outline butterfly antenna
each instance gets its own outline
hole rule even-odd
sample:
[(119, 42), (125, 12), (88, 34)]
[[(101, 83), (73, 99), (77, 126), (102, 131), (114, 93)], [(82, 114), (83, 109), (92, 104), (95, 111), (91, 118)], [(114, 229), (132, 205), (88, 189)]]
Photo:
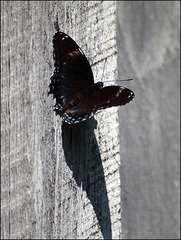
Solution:
[[(134, 79), (124, 79), (120, 80), (116, 80), (116, 82), (123, 81), (132, 81)], [(106, 80), (108, 81), (103, 81), (106, 82), (112, 82), (114, 80)]]
[(115, 80), (118, 81), (132, 81), (134, 79), (124, 79), (122, 80)]
[(101, 81), (103, 80), (104, 72), (107, 59), (107, 57), (104, 62), (103, 71)]
[(60, 30), (58, 22), (58, 12), (56, 16), (56, 21), (54, 21), (54, 26), (57, 32), (61, 31)]
[[(104, 73), (105, 67), (107, 60), (107, 58), (105, 58), (103, 69), (103, 71), (101, 81), (103, 80)], [(120, 80), (116, 80), (116, 82), (123, 81), (131, 81), (134, 79), (124, 79)], [(106, 82), (111, 82), (114, 80), (106, 80), (108, 81), (103, 81)]]

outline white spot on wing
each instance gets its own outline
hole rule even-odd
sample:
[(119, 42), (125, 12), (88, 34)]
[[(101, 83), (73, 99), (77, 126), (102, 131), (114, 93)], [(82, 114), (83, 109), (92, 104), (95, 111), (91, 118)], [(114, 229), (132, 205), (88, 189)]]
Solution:
[(68, 39), (68, 36), (64, 36), (62, 39), (62, 41), (66, 39), (67, 37)]

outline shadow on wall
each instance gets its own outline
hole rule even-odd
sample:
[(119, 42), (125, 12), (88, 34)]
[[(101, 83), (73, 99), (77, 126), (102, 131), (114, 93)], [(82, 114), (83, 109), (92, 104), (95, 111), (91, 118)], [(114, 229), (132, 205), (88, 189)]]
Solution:
[(63, 147), (66, 161), (69, 167), (73, 172), (73, 176), (78, 186), (82, 188), (86, 192), (89, 199), (93, 207), (97, 217), (101, 231), (103, 235), (104, 239), (112, 239), (111, 225), (109, 204), (108, 199), (106, 186), (103, 169), (102, 163), (99, 150), (94, 131), (97, 125), (97, 121), (92, 117), (92, 118), (80, 123), (72, 125), (69, 125), (65, 123), (62, 124), (62, 133)]

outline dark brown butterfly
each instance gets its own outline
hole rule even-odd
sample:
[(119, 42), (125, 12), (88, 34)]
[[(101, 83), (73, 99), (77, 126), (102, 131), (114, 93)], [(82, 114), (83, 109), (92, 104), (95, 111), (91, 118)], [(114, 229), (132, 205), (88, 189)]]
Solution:
[(62, 32), (58, 31), (53, 38), (53, 46), (54, 50), (53, 54), (54, 58), (54, 66), (55, 68), (54, 73), (51, 79), (49, 94), (53, 94), (56, 99), (55, 110), (61, 112), (63, 115), (63, 120), (69, 124), (77, 123), (87, 119), (94, 113), (98, 110), (114, 106), (120, 106), (125, 104), (131, 101), (134, 97), (134, 93), (130, 90), (126, 88), (119, 86), (113, 86), (103, 87), (103, 82), (94, 83), (93, 74), (89, 63), (86, 57), (83, 52), (75, 42), (75, 41), (66, 34)]

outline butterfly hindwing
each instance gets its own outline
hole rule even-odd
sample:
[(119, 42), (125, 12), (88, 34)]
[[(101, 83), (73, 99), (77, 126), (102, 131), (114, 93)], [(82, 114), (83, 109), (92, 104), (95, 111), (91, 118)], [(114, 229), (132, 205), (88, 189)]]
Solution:
[(78, 122), (85, 120), (98, 110), (107, 108), (115, 106), (120, 106), (124, 105), (132, 100), (134, 96), (134, 93), (130, 90), (126, 88), (118, 86), (110, 86), (102, 88), (96, 90), (89, 93), (84, 97), (80, 103), (73, 107), (66, 110), (63, 116), (65, 121), (70, 124)]

